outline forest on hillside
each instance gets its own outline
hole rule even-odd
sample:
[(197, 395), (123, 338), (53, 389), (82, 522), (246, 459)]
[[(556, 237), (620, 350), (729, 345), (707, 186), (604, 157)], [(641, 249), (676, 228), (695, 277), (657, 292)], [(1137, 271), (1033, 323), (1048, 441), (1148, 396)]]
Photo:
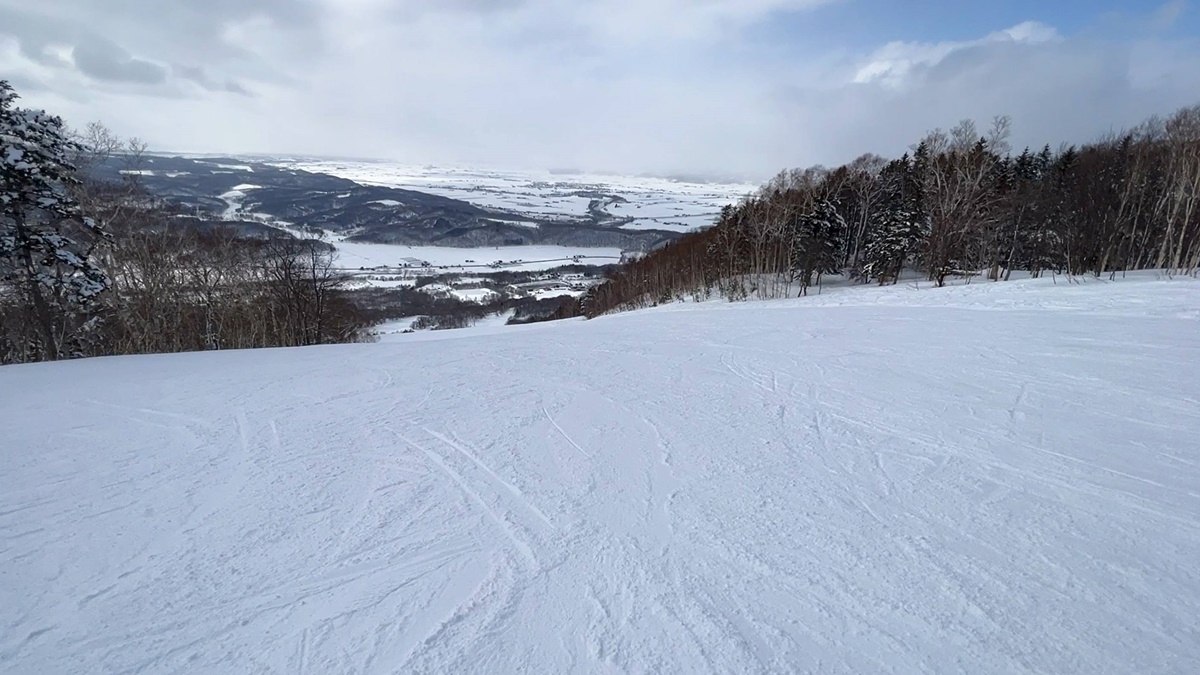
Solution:
[[(300, 238), (270, 227), (247, 228), (219, 220), (206, 220), (181, 206), (158, 197), (142, 182), (146, 145), (135, 139), (120, 139), (99, 122), (74, 131), (55, 115), (19, 106), (16, 90), (0, 79), (0, 365), (93, 356), (297, 346), (373, 340), (373, 326), (389, 319), (417, 317), (414, 328), (448, 329), (469, 326), (483, 317), (506, 312), (510, 323), (541, 321), (553, 316), (562, 300), (511, 296), (501, 292), (487, 304), (435, 296), (415, 288), (356, 288), (348, 274), (336, 264), (336, 249), (319, 238)], [(530, 275), (502, 271), (485, 275), (499, 283), (527, 282)]]
[[(282, 236), (249, 239), (225, 228), (201, 229), (181, 225), (183, 214), (152, 198), (139, 186), (137, 164), (145, 145), (120, 139), (98, 123), (72, 132), (58, 116), (17, 106), (17, 93), (0, 79), (0, 364), (89, 356), (308, 345), (368, 339), (369, 318), (347, 298), (344, 276), (335, 269), (333, 249), (325, 242)], [(88, 169), (115, 157), (123, 157), (131, 167), (120, 181), (95, 180)]]
[(755, 193), (724, 209), (714, 226), (679, 239), (617, 270), (603, 283), (562, 311), (561, 316), (593, 316), (684, 299), (725, 298), (778, 298), (803, 293), (829, 275), (841, 275), (862, 283), (895, 284), (904, 272), (917, 272), (939, 286), (956, 277), (1007, 280), (1015, 269), (1037, 276), (1047, 273), (1109, 275), (1128, 270), (1159, 268), (1170, 274), (1195, 274), (1200, 263), (1200, 105), (1152, 118), (1125, 132), (1108, 134), (1089, 144), (1014, 151), (1010, 144), (1011, 119), (999, 116), (983, 131), (973, 120), (964, 120), (949, 130), (935, 129), (911, 147), (911, 152), (891, 161), (869, 153), (840, 168), (816, 167), (782, 171)]

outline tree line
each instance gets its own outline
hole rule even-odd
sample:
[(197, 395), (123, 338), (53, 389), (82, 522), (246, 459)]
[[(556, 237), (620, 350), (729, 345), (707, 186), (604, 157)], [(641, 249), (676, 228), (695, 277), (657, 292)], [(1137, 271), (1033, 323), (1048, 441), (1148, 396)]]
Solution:
[(817, 167), (782, 171), (755, 193), (724, 209), (713, 226), (684, 237), (618, 269), (602, 284), (560, 312), (560, 316), (601, 314), (690, 298), (775, 298), (804, 293), (831, 274), (864, 283), (895, 284), (903, 274), (919, 274), (940, 286), (955, 278), (982, 276), (993, 281), (1006, 280), (1017, 270), (1036, 277), (1046, 273), (1112, 275), (1125, 270), (1161, 269), (1171, 274), (1195, 274), (1200, 263), (1200, 105), (1163, 117), (1150, 118), (1130, 130), (1106, 135), (1092, 143), (1012, 152), (1009, 117), (997, 117), (985, 131), (969, 119), (948, 130), (932, 130), (900, 158), (889, 160), (869, 154), (838, 168)]
[[(449, 294), (435, 294), (424, 291), (420, 286), (454, 279), (457, 275), (449, 274), (420, 278), (414, 287), (401, 286), (392, 288), (369, 287), (357, 288), (349, 292), (349, 297), (373, 325), (393, 320), (417, 317), (412, 325), (413, 330), (442, 330), (469, 327), (486, 318), (501, 314), (509, 314), (507, 325), (534, 323), (554, 320), (563, 304), (574, 298), (565, 297), (539, 298), (513, 295), (501, 290), (483, 302), (464, 300)], [(524, 283), (536, 275), (532, 272), (505, 271), (480, 275), (490, 280), (494, 287), (506, 283)], [(586, 269), (572, 266), (559, 269), (568, 271)]]
[(89, 179), (89, 168), (118, 154), (135, 163), (145, 145), (116, 138), (100, 125), (90, 125), (83, 134), (71, 133), (59, 117), (16, 106), (17, 95), (8, 83), (0, 80), (0, 364), (89, 356), (323, 344), (367, 339), (369, 320), (345, 297), (345, 278), (334, 269), (334, 249), (324, 242), (281, 236), (264, 239), (244, 238), (218, 228), (204, 231), (181, 221), (185, 217), (152, 199), (138, 186), (136, 170), (122, 183), (104, 183)]

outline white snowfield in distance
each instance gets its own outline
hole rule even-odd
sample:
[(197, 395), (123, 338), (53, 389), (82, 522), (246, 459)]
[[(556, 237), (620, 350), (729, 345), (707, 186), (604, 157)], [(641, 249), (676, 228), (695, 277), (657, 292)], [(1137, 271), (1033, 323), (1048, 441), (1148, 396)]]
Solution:
[(0, 368), (0, 627), (0, 672), (377, 673), (754, 672), (1195, 673), (1200, 665), (1200, 281), (1145, 279), (1067, 285), (1061, 278), (917, 291), (898, 288), (771, 303), (699, 303), (582, 321), (402, 335), (380, 344), (102, 359)]
[(601, 195), (615, 195), (626, 201), (611, 201), (600, 198), (599, 206), (615, 220), (630, 219), (621, 226), (628, 229), (651, 229), (686, 232), (712, 225), (724, 205), (736, 203), (740, 198), (757, 190), (759, 186), (751, 183), (698, 183), (651, 177), (456, 168), (407, 165), (399, 163), (333, 160), (279, 160), (267, 162), (274, 166), (324, 173), (364, 184), (408, 189), (462, 200), (482, 207), (497, 208), (538, 217), (577, 219), (587, 216), (593, 201)]
[[(325, 229), (320, 236), (337, 250), (336, 266), (350, 271), (380, 268), (418, 270), (423, 267), (434, 268), (423, 272), (448, 273), (458, 271), (539, 271), (566, 265), (579, 265), (601, 266), (621, 262), (623, 249), (612, 247), (578, 247), (551, 245), (537, 245), (463, 248), (459, 247), (416, 246), (347, 241), (346, 237)], [(244, 211), (243, 204), (248, 191), (261, 188), (251, 184), (242, 184), (219, 196), (228, 204), (222, 216), (228, 220), (239, 220), (266, 224), (300, 238), (312, 237), (314, 233), (296, 228), (293, 224), (276, 219), (267, 214)]]
[[(620, 263), (622, 256), (622, 249), (610, 247), (577, 247), (542, 245), (467, 248), (426, 246), (412, 246), (345, 241), (342, 237), (330, 236), (326, 239), (337, 249), (336, 267), (348, 270), (383, 268), (398, 271), (408, 269), (414, 274), (465, 272), (486, 273), (496, 271), (537, 271), (575, 264), (599, 266)], [(423, 269), (428, 262), (430, 269)]]

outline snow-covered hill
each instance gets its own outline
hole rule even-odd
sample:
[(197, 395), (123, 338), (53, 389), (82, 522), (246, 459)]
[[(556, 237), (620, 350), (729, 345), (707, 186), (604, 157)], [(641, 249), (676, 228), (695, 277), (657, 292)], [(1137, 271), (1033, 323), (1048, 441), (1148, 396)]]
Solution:
[(373, 345), (123, 358), (0, 368), (0, 672), (376, 673), (409, 672), (1049, 672), (1062, 673), (1197, 672), (1200, 659), (1200, 282), (1144, 280), (1055, 286), (1049, 280), (906, 292), (903, 287), (775, 303), (681, 305), (596, 320), (401, 336)]
[(757, 190), (758, 184), (743, 182), (698, 182), (641, 176), (605, 175), (569, 172), (497, 170), (407, 165), (396, 162), (335, 160), (309, 160), (276, 158), (269, 161), (271, 165), (345, 178), (361, 184), (399, 188), (456, 199), (485, 208), (499, 209), (537, 219), (591, 220), (596, 223), (631, 230), (691, 231), (712, 225), (724, 207)]
[[(361, 244), (474, 248), (545, 246), (646, 251), (680, 236), (676, 228), (656, 228), (650, 220), (632, 228), (633, 218), (615, 216), (604, 209), (629, 202), (622, 196), (605, 193), (591, 194), (583, 184), (570, 184), (571, 202), (582, 200), (587, 207), (582, 213), (562, 212), (556, 204), (561, 188), (532, 191), (504, 182), (492, 188), (493, 192), (517, 191), (516, 202), (532, 206), (519, 211), (490, 204), (494, 200), (468, 201), (454, 197), (455, 191), (436, 193), (399, 188), (385, 181), (357, 182), (346, 177), (307, 171), (292, 163), (267, 164), (260, 158), (189, 157), (154, 155), (141, 158), (142, 169), (126, 170), (126, 158), (116, 158), (93, 169), (97, 178), (122, 181), (129, 174), (137, 174), (141, 188), (195, 217), (183, 222), (200, 226), (221, 222), (240, 230), (261, 231), (264, 226), (311, 233), (328, 232)], [(710, 211), (714, 195), (707, 195), (695, 209)], [(663, 208), (676, 213), (671, 196), (665, 194)]]

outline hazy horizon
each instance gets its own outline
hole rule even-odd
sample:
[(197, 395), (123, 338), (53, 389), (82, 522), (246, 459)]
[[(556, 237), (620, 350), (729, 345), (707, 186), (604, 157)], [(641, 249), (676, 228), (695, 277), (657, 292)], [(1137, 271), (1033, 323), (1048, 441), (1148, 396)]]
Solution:
[(83, 0), (0, 0), (0, 69), (29, 106), (44, 107), (76, 126), (99, 120), (121, 135), (141, 137), (159, 151), (198, 154), (356, 157), (417, 164), (582, 170), (591, 173), (739, 176), (761, 180), (786, 167), (843, 164), (864, 153), (897, 156), (927, 131), (970, 116), (985, 125), (994, 115), (1012, 115), (1015, 146), (1078, 143), (1200, 100), (1200, 18), (1186, 0), (1161, 3), (1015, 0), (997, 8), (936, 0), (901, 7), (879, 0), (452, 0), (294, 0), (215, 0), (200, 5), (119, 0), (99, 6)]

